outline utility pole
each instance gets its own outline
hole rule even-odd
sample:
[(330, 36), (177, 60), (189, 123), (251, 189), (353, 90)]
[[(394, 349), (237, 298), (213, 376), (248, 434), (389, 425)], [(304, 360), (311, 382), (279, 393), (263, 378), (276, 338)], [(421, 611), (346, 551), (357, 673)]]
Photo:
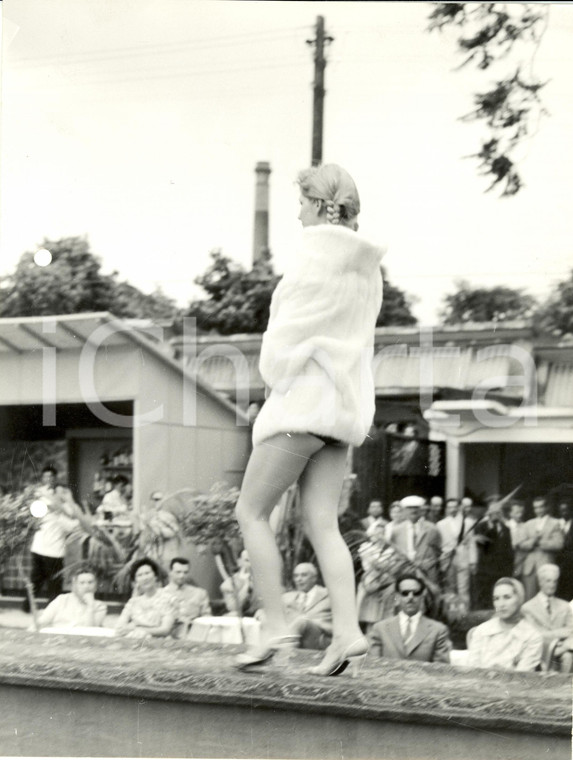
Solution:
[(313, 105), (312, 158), (311, 156), (312, 166), (319, 166), (322, 160), (323, 122), (324, 100), (325, 91), (324, 86), (324, 73), (326, 65), (324, 54), (325, 45), (333, 41), (334, 38), (325, 35), (324, 16), (318, 16), (316, 20), (316, 38), (312, 40), (306, 40), (307, 44), (315, 47), (314, 64), (315, 62), (313, 92), (314, 92)]

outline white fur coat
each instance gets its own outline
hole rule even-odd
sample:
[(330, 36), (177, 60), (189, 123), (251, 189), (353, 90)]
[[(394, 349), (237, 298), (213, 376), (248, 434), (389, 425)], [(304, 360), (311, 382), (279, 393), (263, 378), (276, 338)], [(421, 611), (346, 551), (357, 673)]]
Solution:
[(270, 393), (254, 424), (253, 441), (255, 445), (280, 432), (309, 432), (332, 437), (356, 446), (363, 442), (372, 423), (375, 405), (372, 363), (375, 322), (382, 303), (382, 282), (380, 263), (384, 250), (373, 245), (356, 233), (343, 226), (317, 225), (303, 229), (301, 250), (288, 268), (273, 295), (268, 328), (263, 337), (259, 368)]

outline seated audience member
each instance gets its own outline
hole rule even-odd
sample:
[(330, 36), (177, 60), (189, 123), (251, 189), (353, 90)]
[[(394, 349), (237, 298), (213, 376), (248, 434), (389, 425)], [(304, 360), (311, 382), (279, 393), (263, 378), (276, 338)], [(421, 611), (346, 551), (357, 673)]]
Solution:
[(425, 588), (424, 582), (414, 574), (404, 573), (396, 579), (396, 594), (400, 611), (397, 615), (375, 624), (370, 631), (371, 652), (374, 656), (396, 659), (449, 663), (450, 659), (451, 644), (447, 627), (441, 623), (424, 616), (422, 612)]
[(533, 598), (538, 591), (536, 570), (543, 564), (555, 564), (559, 552), (563, 549), (564, 539), (562, 530), (559, 521), (551, 516), (546, 501), (543, 497), (536, 497), (533, 501), (534, 518), (527, 521), (524, 527), (524, 535), (522, 539), (515, 547), (525, 553), (521, 573), (521, 577), (525, 591), (526, 600)]
[(478, 609), (490, 609), (493, 589), (495, 582), (501, 577), (512, 576), (514, 564), (514, 556), (510, 531), (503, 521), (500, 501), (491, 501), (486, 514), (477, 524), (474, 531), (475, 536), (474, 541), (477, 549), (476, 584), (476, 605)]
[(368, 509), (367, 517), (362, 520), (361, 521), (362, 526), (368, 535), (380, 527), (384, 527), (387, 523), (383, 516), (383, 506), (381, 501), (377, 500), (374, 500), (370, 502)]
[(72, 578), (71, 592), (60, 594), (38, 615), (38, 628), (56, 628), (101, 627), (107, 614), (107, 605), (100, 601), (96, 600), (94, 596), (97, 584), (95, 575), (92, 571), (85, 569), (79, 569)]
[(96, 510), (96, 515), (98, 520), (112, 520), (118, 517), (126, 515), (129, 509), (129, 505), (126, 496), (129, 486), (129, 479), (123, 475), (119, 474), (112, 479), (112, 489), (105, 494), (100, 505)]
[(177, 557), (171, 560), (169, 568), (169, 582), (159, 593), (169, 598), (172, 602), (175, 613), (175, 625), (171, 633), (174, 638), (184, 638), (194, 619), (203, 616), (210, 616), (212, 613), (209, 596), (206, 590), (202, 588), (189, 583), (190, 562), (187, 558)]
[(558, 565), (546, 564), (538, 568), (537, 577), (540, 590), (538, 594), (523, 605), (522, 612), (524, 618), (534, 626), (542, 635), (544, 642), (544, 654), (556, 639), (559, 643), (552, 654), (561, 672), (570, 672), (573, 664), (573, 654), (564, 648), (564, 643), (567, 638), (573, 636), (573, 614), (569, 603), (555, 596), (560, 573)]
[(332, 627), (332, 614), (327, 590), (322, 586), (317, 584), (318, 574), (314, 565), (310, 563), (301, 563), (295, 567), (293, 574), (293, 582), (296, 590), (283, 593), (282, 600), (286, 618), (291, 634), (299, 636), (299, 647), (305, 649), (325, 650), (331, 641)]
[(231, 615), (254, 616), (259, 606), (258, 601), (254, 593), (252, 576), (250, 563), (247, 551), (243, 550), (239, 556), (238, 563), (239, 569), (231, 576), (225, 579), (220, 587), (227, 613)]
[(125, 606), (121, 614), (116, 627), (116, 635), (132, 638), (165, 637), (169, 636), (174, 626), (176, 614), (172, 598), (161, 593), (160, 571), (158, 565), (152, 560), (148, 558), (143, 558), (132, 565), (130, 573), (133, 589), (133, 594)]
[(522, 584), (514, 578), (505, 577), (500, 579), (494, 584), (493, 595), (494, 617), (473, 629), (468, 637), (468, 654), (467, 665), (471, 667), (521, 671), (533, 671), (541, 664), (543, 649), (543, 637), (522, 615), (521, 610), (524, 600), (524, 590)]

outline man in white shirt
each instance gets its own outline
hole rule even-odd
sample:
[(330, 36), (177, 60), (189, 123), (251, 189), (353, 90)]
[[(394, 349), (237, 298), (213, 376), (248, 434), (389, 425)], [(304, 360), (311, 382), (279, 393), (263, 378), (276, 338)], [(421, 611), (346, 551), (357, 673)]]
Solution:
[(94, 573), (88, 570), (80, 569), (74, 574), (70, 593), (59, 594), (38, 616), (38, 625), (39, 629), (56, 628), (101, 627), (107, 614), (107, 607), (103, 602), (96, 600), (94, 596), (96, 589), (96, 578)]
[(208, 616), (212, 614), (209, 596), (206, 590), (200, 587), (189, 584), (190, 563), (188, 559), (181, 557), (176, 557), (171, 560), (169, 568), (169, 583), (158, 592), (171, 599), (175, 610), (175, 623), (170, 635), (177, 639), (185, 637), (193, 621), (197, 618), (203, 616)]
[(440, 563), (444, 590), (451, 592), (456, 592), (455, 552), (461, 529), (461, 516), (459, 513), (459, 500), (455, 498), (447, 498), (445, 506), (444, 517), (435, 524), (441, 536), (441, 554)]
[(514, 549), (514, 576), (521, 580), (522, 576), (523, 564), (526, 556), (526, 552), (518, 548), (525, 537), (525, 523), (523, 519), (525, 510), (524, 505), (518, 502), (513, 502), (510, 507), (509, 518), (506, 522), (511, 534), (512, 545)]
[(282, 597), (284, 611), (291, 633), (299, 636), (299, 648), (324, 650), (330, 644), (332, 631), (332, 613), (327, 589), (317, 583), (318, 575), (316, 567), (311, 563), (301, 563), (294, 568), (293, 575), (295, 590), (284, 593)]
[(37, 528), (31, 544), (31, 572), (30, 579), (34, 596), (38, 596), (45, 584), (49, 602), (63, 592), (63, 580), (64, 560), (67, 536), (78, 526), (77, 520), (72, 516), (74, 503), (69, 489), (57, 484), (57, 470), (52, 466), (46, 466), (42, 472), (40, 486), (37, 491), (37, 498), (46, 505), (47, 511), (43, 517), (37, 518)]
[(447, 627), (441, 623), (426, 617), (422, 614), (425, 589), (425, 583), (414, 574), (405, 573), (396, 579), (396, 595), (400, 611), (397, 615), (377, 623), (372, 628), (370, 634), (371, 654), (380, 657), (428, 662), (450, 663), (450, 652), (452, 647)]

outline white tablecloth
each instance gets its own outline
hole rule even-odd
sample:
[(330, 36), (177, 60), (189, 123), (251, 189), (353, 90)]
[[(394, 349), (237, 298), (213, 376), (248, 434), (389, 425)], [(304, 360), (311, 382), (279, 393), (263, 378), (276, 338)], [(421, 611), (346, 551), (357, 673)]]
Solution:
[(245, 643), (251, 646), (255, 646), (259, 643), (260, 631), (260, 623), (253, 618), (246, 617), (241, 619), (234, 616), (205, 616), (194, 619), (188, 637), (190, 641), (223, 644), (240, 644), (244, 642), (241, 633), (241, 625), (245, 638)]
[(58, 634), (91, 636), (110, 637), (115, 636), (115, 630), (113, 629), (101, 627), (59, 627), (47, 627), (40, 629), (40, 633)]

